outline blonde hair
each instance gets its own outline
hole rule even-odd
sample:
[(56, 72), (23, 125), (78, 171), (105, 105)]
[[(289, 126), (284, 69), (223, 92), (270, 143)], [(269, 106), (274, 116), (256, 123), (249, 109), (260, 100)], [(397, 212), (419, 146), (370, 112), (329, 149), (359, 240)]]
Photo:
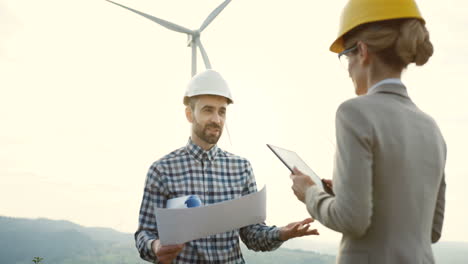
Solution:
[(349, 48), (356, 44), (360, 40), (368, 45), (370, 51), (374, 52), (383, 62), (396, 70), (400, 71), (407, 67), (410, 63), (414, 63), (419, 66), (424, 65), (433, 54), (433, 46), (429, 38), (429, 33), (421, 20), (413, 19), (398, 19), (375, 22), (364, 24), (357, 27), (344, 36), (345, 47)]

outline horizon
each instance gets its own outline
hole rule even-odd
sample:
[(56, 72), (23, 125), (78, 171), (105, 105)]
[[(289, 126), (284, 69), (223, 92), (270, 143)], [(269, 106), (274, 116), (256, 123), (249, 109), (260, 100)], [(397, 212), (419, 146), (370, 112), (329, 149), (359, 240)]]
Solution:
[[(0, 224), (6, 227), (0, 242), (8, 242), (10, 246), (17, 247), (21, 245), (24, 250), (20, 252), (8, 250), (8, 247), (0, 251), (0, 259), (10, 262), (27, 263), (35, 256), (41, 256), (46, 263), (93, 263), (98, 262), (113, 263), (117, 260), (123, 263), (129, 263), (142, 262), (135, 247), (132, 234), (119, 232), (109, 228), (97, 227), (85, 227), (67, 220), (34, 219), (14, 218), (0, 216)], [(260, 258), (265, 263), (287, 263), (293, 253), (295, 259), (314, 263), (320, 260), (326, 260), (326, 263), (333, 263), (338, 251), (339, 243), (328, 241), (312, 240), (301, 237), (285, 241), (280, 248), (271, 252), (254, 252), (241, 244), (242, 252), (246, 261), (250, 263), (259, 263)], [(465, 253), (468, 248), (468, 242), (442, 242), (432, 245), (433, 253), (437, 262), (444, 263), (458, 264), (465, 263), (467, 258)], [(35, 239), (30, 239), (31, 234)]]
[[(120, 231), (111, 227), (103, 226), (89, 226), (85, 225), (65, 219), (53, 219), (45, 217), (30, 218), (26, 217), (19, 217), (4, 215), (0, 215), (0, 217), (15, 219), (28, 220), (43, 220), (54, 221), (67, 222), (84, 228), (99, 229), (109, 229), (116, 232), (123, 234), (131, 235), (133, 236), (135, 232)], [(284, 242), (285, 243), (289, 241), (296, 240), (301, 240), (315, 242), (323, 242), (328, 243), (339, 244), (339, 241), (333, 240), (320, 240), (320, 235), (316, 236), (312, 236), (296, 237)], [(448, 240), (442, 240), (442, 239), (437, 242), (430, 245), (434, 246), (441, 243), (457, 243), (468, 244), (468, 241)]]
[[(0, 215), (0, 217), (25, 220), (44, 220), (53, 221), (68, 222), (72, 224), (77, 225), (83, 228), (98, 229), (109, 229), (115, 232), (127, 235), (132, 235), (133, 237), (134, 233), (122, 231), (117, 230), (111, 227), (99, 226), (86, 226), (69, 220), (63, 219), (52, 219), (43, 217), (35, 218), (25, 218), (15, 217)], [(327, 240), (320, 240), (320, 236), (312, 236), (308, 237), (306, 236), (304, 237), (299, 237), (293, 238), (284, 242), (287, 247), (291, 241), (296, 240), (318, 243), (322, 242), (332, 244), (339, 245), (339, 241)], [(468, 246), (468, 241), (443, 241), (441, 240), (430, 245), (434, 246), (441, 243), (450, 243), (467, 244)], [(312, 248), (310, 251), (314, 251)]]
[[(170, 152), (185, 145), (191, 128), (185, 118), (182, 96), (190, 77), (190, 52), (185, 35), (170, 30), (103, 0), (46, 0), (38, 2), (23, 0), (0, 0), (0, 24), (4, 25), (0, 31), (0, 92), (0, 119), (2, 126), (0, 133), (0, 200), (4, 201), (0, 214), (23, 218), (63, 219), (85, 226), (102, 226), (129, 233), (136, 231), (139, 211), (147, 170), (153, 162)], [(203, 43), (214, 69), (220, 71), (231, 87), (235, 103), (228, 108), (227, 127), (218, 144), (223, 149), (250, 160), (257, 180), (257, 187), (268, 186), (266, 224), (282, 226), (309, 216), (303, 204), (298, 201), (290, 189), (289, 172), (264, 144), (272, 144), (296, 151), (321, 178), (332, 178), (335, 137), (334, 123), (336, 109), (343, 101), (355, 97), (352, 83), (336, 57), (328, 48), (336, 34), (340, 12), (346, 1), (340, 0), (316, 4), (306, 0), (284, 2), (238, 0), (231, 2), (202, 34)], [(468, 45), (468, 3), (461, 0), (438, 2), (417, 0), (435, 48), (435, 53), (424, 67), (409, 66), (402, 78), (413, 101), (436, 120), (447, 142), (448, 150), (446, 169), (447, 187), (445, 217), (441, 241), (468, 242), (467, 211), (468, 198), (464, 187), (468, 185), (468, 168), (464, 159), (468, 143), (468, 122), (466, 78), (468, 54), (462, 52)], [(209, 13), (223, 1), (157, 0), (124, 0), (116, 2), (192, 29), (199, 27)], [(316, 222), (311, 225), (319, 230), (321, 239), (338, 242), (342, 236)], [(199, 55), (198, 70), (205, 69)]]

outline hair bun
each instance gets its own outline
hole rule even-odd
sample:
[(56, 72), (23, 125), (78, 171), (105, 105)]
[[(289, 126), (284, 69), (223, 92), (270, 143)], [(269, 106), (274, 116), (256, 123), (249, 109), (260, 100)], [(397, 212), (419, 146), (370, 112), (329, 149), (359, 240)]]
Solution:
[(424, 65), (429, 59), (432, 55), (434, 50), (429, 38), (429, 33), (426, 28), (420, 20), (414, 19), (409, 19), (401, 24), (400, 29), (400, 35), (396, 43), (396, 47), (395, 49), (397, 54), (402, 60), (405, 64), (414, 63), (419, 66)]

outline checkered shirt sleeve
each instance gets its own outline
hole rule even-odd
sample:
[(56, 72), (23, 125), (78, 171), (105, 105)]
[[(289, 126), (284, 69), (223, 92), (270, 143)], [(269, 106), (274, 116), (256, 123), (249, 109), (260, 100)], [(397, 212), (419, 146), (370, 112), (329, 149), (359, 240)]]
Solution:
[[(264, 222), (260, 224), (250, 225), (240, 229), (240, 236), (245, 245), (250, 249), (256, 251), (270, 251), (274, 250), (278, 248), (282, 245), (283, 241), (279, 240), (279, 228), (272, 226), (266, 226)], [(246, 195), (252, 193), (257, 192), (257, 187), (252, 168), (249, 162), (247, 160), (247, 164), (245, 174), (248, 180), (244, 191), (242, 195)]]
[(156, 162), (150, 168), (148, 172), (145, 184), (143, 197), (140, 209), (139, 218), (139, 227), (135, 235), (136, 247), (140, 253), (140, 257), (145, 260), (156, 263), (160, 263), (156, 259), (156, 257), (148, 246), (148, 241), (158, 239), (158, 233), (155, 212), (155, 207), (160, 208), (165, 208), (168, 195), (168, 193), (162, 182), (163, 178), (159, 177), (159, 173)]

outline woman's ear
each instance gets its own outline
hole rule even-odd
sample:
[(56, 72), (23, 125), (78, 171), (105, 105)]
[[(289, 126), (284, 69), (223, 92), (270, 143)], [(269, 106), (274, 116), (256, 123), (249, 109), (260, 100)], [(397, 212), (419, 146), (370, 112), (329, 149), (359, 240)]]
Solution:
[(370, 61), (370, 57), (369, 50), (367, 44), (366, 44), (361, 41), (359, 41), (358, 44), (358, 52), (359, 60), (362, 66), (363, 65), (368, 64)]
[(193, 112), (191, 107), (190, 106), (186, 106), (185, 112), (187, 120), (191, 123), (193, 122)]

